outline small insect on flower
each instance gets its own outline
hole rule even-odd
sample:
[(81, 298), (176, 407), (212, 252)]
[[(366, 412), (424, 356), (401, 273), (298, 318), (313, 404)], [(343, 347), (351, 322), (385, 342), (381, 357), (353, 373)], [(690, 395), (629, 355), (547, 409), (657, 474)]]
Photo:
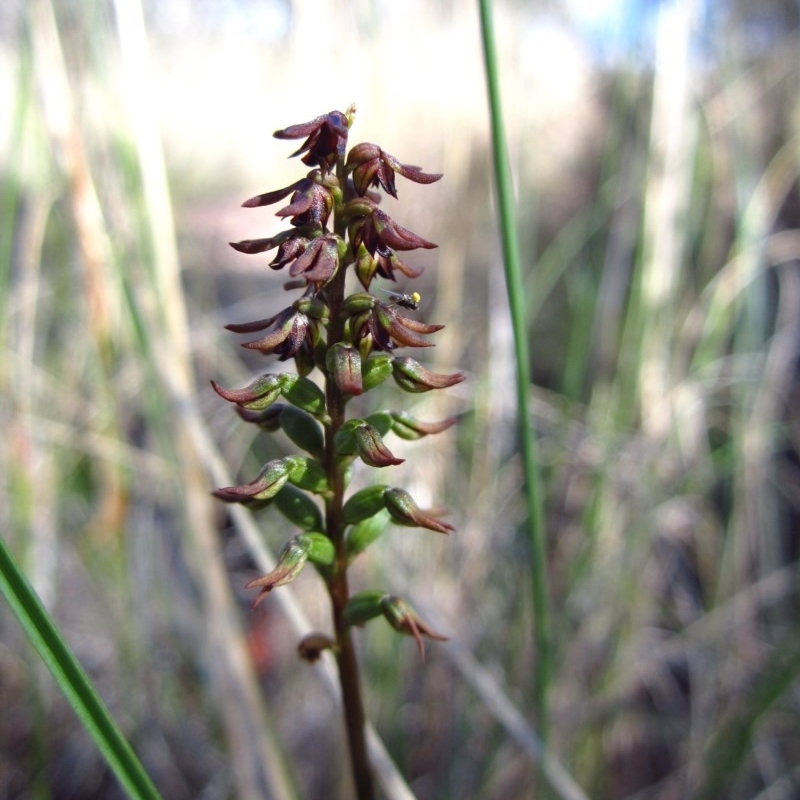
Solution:
[(382, 291), (388, 294), (390, 301), (398, 306), (411, 310), (418, 310), (421, 297), (421, 295), (416, 291), (410, 294), (404, 294), (392, 292), (388, 290), (380, 289)]

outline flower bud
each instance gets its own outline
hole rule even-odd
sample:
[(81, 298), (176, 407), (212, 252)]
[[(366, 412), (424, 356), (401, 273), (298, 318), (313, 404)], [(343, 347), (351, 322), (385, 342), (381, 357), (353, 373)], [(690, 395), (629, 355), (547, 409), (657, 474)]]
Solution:
[(327, 649), (334, 649), (336, 645), (335, 640), (326, 634), (314, 632), (303, 637), (298, 645), (298, 652), (301, 658), (312, 663), (318, 660), (321, 656), (323, 651)]
[(457, 373), (449, 375), (434, 373), (424, 368), (416, 361), (407, 357), (399, 357), (392, 360), (393, 377), (402, 390), (413, 393), (419, 393), (435, 389), (447, 388), (463, 381), (465, 376), (461, 373)]
[(221, 488), (213, 492), (214, 496), (226, 502), (250, 503), (254, 501), (261, 501), (270, 499), (275, 496), (289, 479), (290, 468), (292, 459), (285, 458), (268, 461), (264, 466), (256, 479), (249, 483), (238, 486)]
[(211, 385), (218, 394), (225, 399), (249, 410), (257, 411), (265, 409), (279, 398), (281, 390), (281, 379), (279, 375), (269, 373), (260, 376), (244, 388), (236, 390), (229, 390), (222, 387), (214, 381), (211, 381)]
[(343, 311), (349, 315), (354, 315), (363, 312), (372, 310), (376, 301), (372, 295), (366, 292), (359, 292), (353, 294), (346, 298), (343, 304)]
[(382, 613), (393, 628), (401, 634), (413, 636), (417, 643), (421, 658), (424, 662), (425, 654), (422, 636), (426, 636), (432, 639), (440, 641), (445, 641), (449, 638), (432, 630), (405, 601), (395, 596), (386, 594), (380, 601)]
[(343, 456), (351, 456), (356, 454), (357, 450), (357, 445), (355, 437), (355, 430), (358, 425), (362, 424), (362, 420), (358, 419), (347, 420), (339, 429), (334, 436), (334, 446), (338, 455)]
[(370, 466), (379, 468), (403, 463), (404, 459), (395, 457), (384, 443), (377, 429), (368, 424), (364, 423), (355, 428), (354, 435), (358, 453), (363, 462)]
[(288, 541), (279, 554), (276, 566), (270, 573), (247, 583), (244, 588), (248, 589), (259, 587), (260, 591), (252, 605), (254, 609), (273, 588), (290, 583), (300, 574), (308, 558), (309, 550), (309, 544), (295, 539)]
[(350, 345), (339, 342), (329, 347), (326, 356), (326, 366), (341, 392), (353, 395), (359, 395), (363, 392), (361, 369), (361, 356), (357, 349)]
[(378, 269), (378, 263), (362, 244), (358, 249), (355, 265), (356, 276), (361, 284), (365, 289), (369, 289), (370, 284)]
[(300, 311), (316, 321), (327, 322), (329, 318), (329, 307), (318, 297), (303, 297), (293, 303), (295, 310)]
[(422, 527), (445, 534), (454, 529), (452, 525), (441, 521), (434, 516), (430, 512), (426, 512), (419, 508), (408, 493), (404, 490), (399, 488), (390, 488), (384, 494), (384, 499), (387, 509), (395, 522), (401, 525), (412, 527)]

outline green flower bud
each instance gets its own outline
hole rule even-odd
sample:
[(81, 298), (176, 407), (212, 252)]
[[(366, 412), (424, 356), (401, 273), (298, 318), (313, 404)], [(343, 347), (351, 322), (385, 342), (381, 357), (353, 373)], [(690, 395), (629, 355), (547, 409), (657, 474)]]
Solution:
[(380, 468), (404, 463), (404, 459), (395, 457), (384, 443), (377, 429), (365, 422), (355, 428), (354, 436), (359, 456), (367, 465)]
[(225, 389), (212, 380), (211, 385), (217, 393), (225, 399), (245, 409), (256, 411), (265, 409), (279, 398), (281, 391), (281, 376), (269, 373), (260, 376), (244, 388), (236, 390)]
[(273, 588), (290, 583), (300, 574), (308, 558), (310, 545), (293, 538), (284, 546), (279, 555), (276, 567), (268, 574), (246, 584), (245, 589), (260, 587), (260, 591), (251, 607), (255, 608)]
[(355, 269), (356, 275), (363, 288), (368, 289), (377, 271), (377, 264), (375, 260), (362, 243), (358, 248), (358, 252), (355, 264)]
[(416, 393), (426, 392), (432, 389), (439, 389), (452, 386), (465, 380), (462, 372), (449, 375), (434, 373), (424, 368), (413, 359), (406, 357), (392, 359), (393, 375), (398, 385), (407, 392)]
[(359, 292), (351, 295), (345, 299), (343, 306), (343, 311), (348, 315), (353, 315), (372, 310), (375, 305), (375, 298), (370, 294), (366, 292)]
[(384, 495), (386, 507), (395, 522), (401, 525), (413, 527), (422, 527), (445, 534), (454, 529), (450, 524), (441, 521), (431, 514), (420, 509), (405, 490), (398, 488), (387, 489)]
[(432, 639), (440, 641), (446, 641), (448, 637), (438, 633), (429, 627), (405, 601), (397, 597), (387, 594), (382, 597), (380, 602), (382, 613), (393, 628), (401, 634), (413, 636), (416, 640), (422, 661), (425, 657), (422, 635)]
[(304, 297), (294, 302), (293, 307), (298, 311), (300, 311), (312, 319), (326, 323), (329, 319), (329, 307), (318, 297)]
[(352, 395), (359, 395), (363, 392), (361, 369), (361, 357), (359, 351), (351, 345), (337, 342), (328, 349), (326, 357), (326, 366), (341, 392)]
[(285, 458), (270, 461), (263, 467), (258, 477), (253, 481), (244, 485), (222, 488), (213, 492), (214, 496), (226, 502), (250, 503), (254, 501), (263, 501), (273, 498), (289, 480), (290, 466), (292, 459)]

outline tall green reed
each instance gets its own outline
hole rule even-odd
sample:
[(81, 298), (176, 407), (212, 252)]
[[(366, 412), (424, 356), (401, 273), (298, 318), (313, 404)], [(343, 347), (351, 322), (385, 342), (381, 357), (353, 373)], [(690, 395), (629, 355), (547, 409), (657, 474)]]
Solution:
[(537, 658), (534, 682), (537, 719), (541, 733), (546, 738), (548, 725), (547, 696), (552, 657), (550, 643), (547, 578), (547, 558), (545, 522), (536, 451), (535, 436), (530, 419), (529, 402), (531, 382), (524, 286), (514, 208), (512, 184), (503, 121), (497, 58), (490, 0), (481, 0), (480, 5), (482, 37), (492, 133), (493, 164), (506, 280), (515, 350), (517, 414), (528, 515), (527, 525), (531, 546), (531, 575)]

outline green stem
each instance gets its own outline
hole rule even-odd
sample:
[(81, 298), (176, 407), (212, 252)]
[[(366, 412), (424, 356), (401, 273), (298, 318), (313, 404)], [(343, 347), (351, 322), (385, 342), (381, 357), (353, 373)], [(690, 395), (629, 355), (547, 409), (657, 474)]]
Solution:
[(511, 177), (503, 124), (491, 6), (491, 0), (479, 0), (487, 86), (492, 132), (493, 156), (505, 273), (515, 348), (518, 415), (529, 519), (529, 535), (532, 554), (531, 572), (537, 657), (535, 677), (535, 703), (540, 736), (546, 742), (548, 725), (547, 696), (552, 660), (550, 643), (544, 514), (539, 483), (539, 474), (534, 434), (528, 410), (530, 385), (529, 354), (526, 330), (526, 307), (515, 219)]
[[(373, 776), (366, 741), (366, 721), (361, 686), (360, 672), (350, 627), (344, 617), (344, 611), (350, 596), (347, 572), (348, 564), (343, 513), (345, 486), (344, 470), (335, 451), (334, 437), (345, 420), (345, 398), (330, 375), (326, 373), (326, 397), (328, 414), (330, 421), (325, 430), (325, 464), (330, 491), (326, 504), (326, 531), (335, 548), (335, 558), (331, 575), (327, 583), (332, 605), (333, 626), (336, 640), (336, 655), (342, 699), (343, 712), (357, 800), (373, 800), (375, 796)], [(342, 341), (344, 337), (344, 323), (341, 309), (345, 295), (346, 263), (342, 263), (328, 288), (330, 319), (328, 330), (328, 344)], [(334, 231), (343, 238), (346, 232), (338, 203), (334, 213)], [(341, 187), (346, 187), (345, 167), (340, 162), (337, 171)]]

